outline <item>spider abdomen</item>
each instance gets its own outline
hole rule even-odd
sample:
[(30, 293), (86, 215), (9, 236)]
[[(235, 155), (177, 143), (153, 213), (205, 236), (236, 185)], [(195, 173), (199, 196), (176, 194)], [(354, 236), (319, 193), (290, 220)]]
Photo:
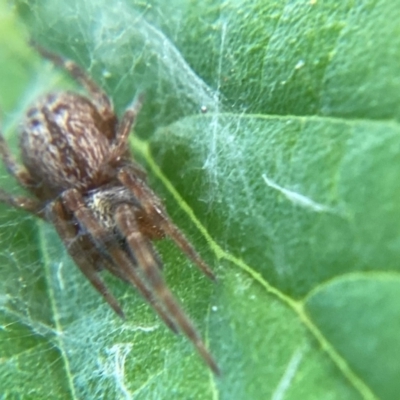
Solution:
[(22, 126), (21, 145), (23, 163), (30, 172), (36, 183), (51, 188), (56, 192), (60, 192), (68, 188), (86, 189), (97, 185), (95, 181), (102, 166), (107, 163), (111, 145), (110, 140), (114, 137), (115, 120), (104, 120), (95, 107), (86, 97), (75, 93), (67, 92), (47, 94), (37, 101), (29, 110)]

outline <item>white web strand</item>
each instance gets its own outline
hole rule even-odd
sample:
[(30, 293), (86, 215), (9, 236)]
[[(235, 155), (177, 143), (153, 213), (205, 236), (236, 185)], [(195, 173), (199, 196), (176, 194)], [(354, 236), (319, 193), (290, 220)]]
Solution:
[(114, 379), (116, 387), (118, 388), (121, 394), (123, 399), (127, 400), (131, 400), (133, 397), (127, 386), (125, 372), (125, 362), (127, 357), (131, 351), (133, 347), (131, 343), (117, 343), (110, 347), (106, 349), (106, 353), (108, 356), (104, 365), (100, 359), (99, 362), (101, 368), (99, 372), (104, 376), (108, 376)]
[(294, 204), (318, 213), (325, 212), (332, 212), (333, 210), (329, 207), (319, 203), (310, 198), (292, 190), (290, 190), (280, 186), (267, 177), (264, 173), (262, 177), (267, 185), (272, 188), (275, 189), (281, 193), (290, 201)]
[(272, 396), (272, 400), (282, 400), (285, 394), (289, 388), (291, 383), (293, 380), (301, 362), (304, 355), (304, 348), (298, 348), (293, 354), (277, 387)]

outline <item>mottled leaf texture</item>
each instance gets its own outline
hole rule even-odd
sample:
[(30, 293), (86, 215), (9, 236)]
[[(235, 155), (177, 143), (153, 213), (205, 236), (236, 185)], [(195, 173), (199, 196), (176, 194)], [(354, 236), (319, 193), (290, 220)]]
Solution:
[[(399, 399), (400, 386), (400, 199), (400, 3), (395, 0), (323, 1), (319, 0), (271, 1), (116, 0), (24, 1), (5, 2), (0, 2), (0, 105), (4, 133), (17, 152), (17, 125), (28, 104), (43, 91), (77, 87), (68, 77), (38, 56), (27, 44), (28, 38), (81, 64), (113, 99), (119, 114), (139, 92), (146, 92), (146, 101), (131, 142), (137, 158), (148, 169), (151, 186), (164, 198), (171, 217), (184, 230), (219, 277), (216, 285), (204, 278), (168, 240), (156, 245), (164, 260), (166, 280), (200, 330), (222, 370), (221, 377), (214, 377), (183, 337), (171, 334), (132, 288), (105, 275), (107, 281), (126, 311), (126, 322), (113, 314), (69, 259), (52, 227), (25, 214), (0, 205), (0, 399), (274, 399)], [(20, 190), (3, 168), (0, 175), (2, 188), (19, 194)]]

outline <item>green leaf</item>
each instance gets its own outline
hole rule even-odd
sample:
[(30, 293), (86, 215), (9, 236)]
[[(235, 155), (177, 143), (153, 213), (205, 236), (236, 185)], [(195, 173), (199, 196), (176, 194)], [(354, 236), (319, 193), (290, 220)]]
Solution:
[[(215, 268), (219, 278), (216, 286), (205, 279), (168, 240), (157, 245), (165, 264), (166, 280), (200, 329), (223, 372), (220, 378), (211, 375), (186, 339), (172, 335), (130, 287), (107, 276), (107, 282), (124, 307), (128, 320), (120, 321), (97, 295), (70, 260), (51, 226), (1, 205), (0, 224), (0, 391), (5, 398), (265, 399), (355, 399), (396, 399), (400, 389), (400, 288), (399, 179), (400, 173), (400, 48), (399, 7), (396, 1), (263, 1), (191, 2), (183, 0), (142, 2), (123, 0), (114, 1), (16, 2), (14, 12), (0, 4), (0, 107), (4, 110), (3, 127), (8, 140), (17, 152), (16, 126), (29, 102), (42, 92), (73, 86), (64, 74), (36, 56), (26, 44), (26, 37), (33, 37), (43, 45), (82, 64), (111, 96), (120, 113), (139, 91), (146, 91), (146, 103), (131, 142), (138, 158), (148, 169), (152, 186), (164, 199), (173, 220), (184, 230), (207, 261)], [(1, 187), (18, 193), (17, 186), (3, 169)]]

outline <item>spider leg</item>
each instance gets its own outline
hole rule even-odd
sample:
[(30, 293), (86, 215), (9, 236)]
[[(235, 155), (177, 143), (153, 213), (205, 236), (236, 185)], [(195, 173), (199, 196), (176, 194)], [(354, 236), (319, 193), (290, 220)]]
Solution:
[(136, 118), (140, 111), (142, 107), (144, 99), (144, 94), (140, 93), (134, 100), (130, 106), (125, 111), (118, 126), (115, 138), (115, 143), (110, 158), (113, 159), (120, 157), (126, 151), (128, 140), (129, 135), (134, 125)]
[(50, 212), (51, 216), (50, 216), (59, 235), (65, 244), (70, 255), (81, 271), (87, 278), (94, 287), (104, 298), (110, 306), (120, 317), (125, 318), (124, 314), (118, 302), (113, 295), (109, 292), (107, 287), (104, 282), (99, 276), (93, 263), (93, 259), (87, 256), (88, 252), (84, 251), (83, 247), (83, 243), (79, 240), (77, 228), (68, 217), (60, 201), (55, 201)]
[(70, 75), (84, 87), (88, 90), (97, 106), (98, 110), (106, 119), (114, 117), (113, 107), (107, 95), (89, 76), (82, 68), (72, 61), (66, 59), (44, 48), (33, 41), (31, 41), (31, 45), (36, 49), (41, 56), (49, 60), (54, 64), (68, 71)]
[(15, 208), (24, 210), (33, 214), (45, 220), (45, 215), (40, 203), (36, 200), (23, 196), (19, 196), (13, 195), (4, 191), (0, 189), (0, 202), (6, 204)]
[(22, 166), (18, 165), (7, 144), (3, 135), (2, 131), (0, 129), (0, 156), (7, 170), (18, 182), (21, 186), (26, 188), (30, 186), (34, 183), (32, 178), (27, 170)]
[[(156, 300), (152, 293), (143, 281), (139, 278), (140, 283), (135, 283), (134, 285), (138, 290), (146, 301), (152, 306), (158, 315), (162, 320), (165, 324), (173, 333), (178, 334), (179, 332), (174, 321), (170, 317)], [(123, 272), (117, 268), (112, 264), (106, 266), (107, 270), (115, 276), (122, 280), (131, 284), (133, 284), (133, 280)], [(127, 258), (126, 257), (126, 261), (129, 262)]]
[(180, 306), (168, 288), (160, 272), (157, 262), (154, 258), (150, 241), (141, 234), (133, 210), (126, 204), (121, 204), (115, 212), (117, 225), (120, 231), (126, 239), (130, 247), (132, 252), (138, 260), (138, 264), (147, 279), (148, 283), (151, 288), (161, 300), (169, 314), (173, 316), (176, 322), (179, 327), (194, 345), (199, 353), (215, 374), (219, 375), (220, 371), (216, 363), (206, 347), (197, 330)]
[(109, 261), (104, 264), (107, 269), (116, 276), (127, 281), (132, 285), (138, 289), (141, 294), (152, 306), (163, 321), (174, 333), (178, 332), (174, 322), (155, 299), (152, 293), (148, 288), (130, 259), (126, 253), (121, 249), (120, 245), (114, 235), (110, 234), (97, 220), (89, 208), (87, 208), (81, 195), (76, 189), (69, 189), (63, 195), (64, 205), (73, 213), (78, 221), (91, 235), (96, 243), (101, 247), (106, 249), (112, 263), (114, 267), (110, 268)]
[[(157, 302), (152, 293), (148, 288), (143, 282), (139, 283), (137, 281), (134, 285), (139, 291), (145, 299), (155, 309), (157, 313), (164, 322), (169, 328), (172, 331), (176, 334), (179, 333), (177, 328), (172, 320), (165, 312), (162, 308)], [(128, 283), (132, 284), (129, 278), (123, 270), (113, 263), (111, 257), (107, 254), (102, 254), (98, 252), (99, 255), (103, 256), (101, 260), (98, 260), (98, 265), (101, 264), (112, 274), (118, 278)], [(161, 262), (155, 253), (155, 257), (158, 263), (159, 268), (163, 267), (162, 266)], [(136, 259), (133, 263), (136, 264)]]
[[(28, 188), (33, 182), (33, 180), (25, 167), (18, 165), (9, 148), (0, 129), (0, 156), (9, 173), (15, 178), (22, 187)], [(0, 202), (7, 204), (15, 208), (24, 210), (34, 214), (44, 219), (44, 213), (41, 206), (41, 203), (34, 199), (23, 196), (19, 196), (13, 195), (1, 189), (0, 190)]]
[(155, 224), (162, 228), (164, 233), (170, 237), (177, 245), (197, 266), (205, 275), (214, 280), (217, 278), (206, 263), (202, 259), (185, 236), (176, 225), (172, 222), (163, 206), (158, 198), (138, 176), (129, 172), (128, 168), (122, 168), (118, 174), (118, 178), (121, 183), (130, 190), (141, 203), (147, 215), (150, 215)]

